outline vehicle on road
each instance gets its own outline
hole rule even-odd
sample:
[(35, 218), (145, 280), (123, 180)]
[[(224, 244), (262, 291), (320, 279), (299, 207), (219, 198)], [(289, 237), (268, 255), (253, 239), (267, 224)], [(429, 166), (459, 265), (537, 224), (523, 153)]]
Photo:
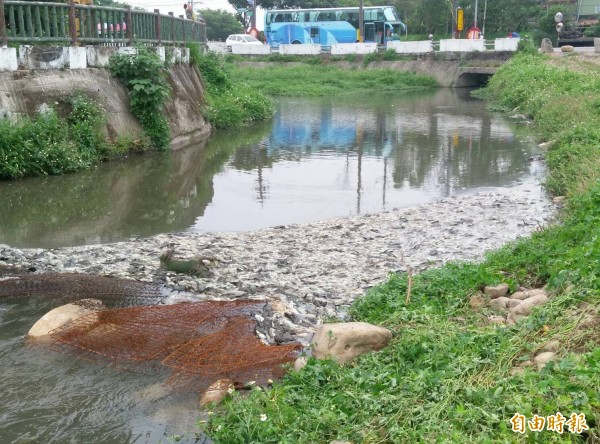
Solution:
[(262, 42), (256, 38), (248, 34), (233, 34), (228, 36), (225, 42), (228, 50), (230, 50), (232, 45), (242, 44), (245, 45), (262, 45)]
[(336, 43), (373, 42), (384, 45), (389, 41), (400, 40), (400, 36), (406, 29), (395, 8), (390, 6), (363, 7), (364, 27), (364, 36), (359, 35), (359, 8), (355, 7), (272, 10), (265, 12), (265, 34), (268, 44), (276, 48), (281, 44), (320, 44), (326, 47)]

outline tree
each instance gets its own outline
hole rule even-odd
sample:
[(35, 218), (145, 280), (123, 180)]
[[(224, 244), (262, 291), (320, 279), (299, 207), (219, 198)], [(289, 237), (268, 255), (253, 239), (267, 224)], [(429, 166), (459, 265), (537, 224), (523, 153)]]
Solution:
[(243, 27), (233, 14), (223, 10), (213, 10), (207, 9), (205, 10), (198, 11), (199, 14), (206, 23), (207, 40), (212, 41), (224, 41), (230, 34), (243, 33)]

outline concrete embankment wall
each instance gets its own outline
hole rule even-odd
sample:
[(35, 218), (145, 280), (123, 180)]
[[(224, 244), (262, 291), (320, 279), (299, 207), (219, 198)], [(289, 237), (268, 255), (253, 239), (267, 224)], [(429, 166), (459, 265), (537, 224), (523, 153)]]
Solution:
[[(143, 133), (140, 124), (130, 111), (128, 94), (123, 85), (104, 68), (64, 70), (53, 69), (47, 70), (22, 70), (10, 72), (0, 72), (0, 117), (15, 118), (34, 115), (51, 107), (56, 107), (60, 113), (65, 105), (65, 98), (78, 94), (91, 98), (100, 104), (106, 112), (106, 131), (110, 139), (115, 140), (120, 135), (129, 134), (136, 138)], [(168, 120), (171, 133), (171, 146), (175, 149), (203, 140), (210, 134), (210, 126), (204, 119), (200, 112), (204, 90), (200, 75), (195, 67), (184, 64), (171, 66), (168, 79), (172, 89), (171, 97), (165, 106), (165, 115)]]

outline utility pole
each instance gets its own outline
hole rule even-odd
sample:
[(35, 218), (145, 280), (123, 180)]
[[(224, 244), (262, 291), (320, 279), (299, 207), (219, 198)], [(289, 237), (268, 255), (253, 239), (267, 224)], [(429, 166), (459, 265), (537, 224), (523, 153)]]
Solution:
[(252, 3), (252, 11), (251, 24), (251, 28), (256, 28), (256, 4), (257, 0), (253, 0)]
[(358, 38), (359, 42), (364, 42), (364, 34), (363, 36), (364, 30), (364, 17), (363, 0), (359, 0), (359, 21)]

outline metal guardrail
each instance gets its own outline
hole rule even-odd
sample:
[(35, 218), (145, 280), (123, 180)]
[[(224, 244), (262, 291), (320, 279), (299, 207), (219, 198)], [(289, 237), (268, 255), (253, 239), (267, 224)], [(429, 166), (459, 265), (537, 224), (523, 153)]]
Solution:
[(160, 14), (159, 9), (152, 12), (133, 10), (128, 6), (123, 8), (81, 5), (71, 0), (66, 3), (51, 3), (47, 2), (0, 0), (0, 46), (5, 47), (9, 41), (27, 44), (44, 43), (96, 44), (129, 45), (135, 42), (158, 44), (164, 43), (173, 44), (184, 44), (188, 42), (206, 43), (206, 27), (204, 21), (192, 21), (181, 16), (175, 17), (171, 11), (168, 15)]

